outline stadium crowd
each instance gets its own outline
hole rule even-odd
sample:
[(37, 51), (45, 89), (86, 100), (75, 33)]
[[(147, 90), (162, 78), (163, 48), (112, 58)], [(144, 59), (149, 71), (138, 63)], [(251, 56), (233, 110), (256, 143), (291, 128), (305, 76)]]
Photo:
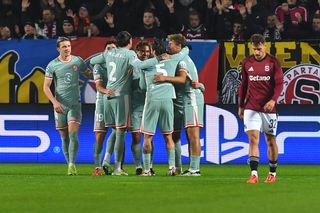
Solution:
[(249, 39), (253, 33), (261, 33), (268, 40), (301, 39), (320, 39), (320, 0), (79, 0), (75, 1), (69, 0), (0, 0), (0, 24), (1, 40), (20, 39), (39, 39), (56, 38), (60, 36), (66, 36), (73, 40), (79, 37), (102, 37), (115, 36), (119, 32), (125, 30), (131, 33), (134, 37), (153, 38), (166, 38), (167, 34), (181, 33), (188, 39), (219, 39), (236, 41)]

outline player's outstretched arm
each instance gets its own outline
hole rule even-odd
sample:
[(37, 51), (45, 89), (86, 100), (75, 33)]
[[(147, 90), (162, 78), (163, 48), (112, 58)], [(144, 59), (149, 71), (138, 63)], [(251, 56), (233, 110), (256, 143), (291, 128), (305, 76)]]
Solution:
[(105, 59), (103, 53), (100, 54), (90, 59), (90, 63), (93, 64), (100, 64), (105, 63)]

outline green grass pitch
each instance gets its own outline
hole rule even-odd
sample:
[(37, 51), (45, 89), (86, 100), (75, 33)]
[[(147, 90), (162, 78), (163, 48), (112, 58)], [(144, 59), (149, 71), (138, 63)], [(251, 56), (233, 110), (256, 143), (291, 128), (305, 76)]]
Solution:
[(269, 169), (265, 164), (259, 167), (260, 184), (250, 185), (245, 183), (249, 173), (249, 166), (241, 165), (201, 165), (202, 177), (165, 177), (167, 167), (163, 165), (154, 165), (157, 175), (153, 177), (138, 177), (134, 175), (135, 170), (132, 165), (126, 165), (129, 176), (116, 177), (112, 176), (91, 177), (93, 165), (81, 164), (77, 165), (79, 176), (66, 176), (67, 166), (60, 164), (0, 164), (0, 212), (100, 212), (113, 213), (124, 212), (128, 213), (135, 212), (165, 213), (178, 212), (215, 212), (219, 213), (230, 212), (271, 212), (319, 212), (320, 206), (319, 202), (320, 194), (320, 171), (319, 166), (294, 165), (290, 166), (280, 165), (278, 169), (278, 181), (272, 185), (263, 183)]

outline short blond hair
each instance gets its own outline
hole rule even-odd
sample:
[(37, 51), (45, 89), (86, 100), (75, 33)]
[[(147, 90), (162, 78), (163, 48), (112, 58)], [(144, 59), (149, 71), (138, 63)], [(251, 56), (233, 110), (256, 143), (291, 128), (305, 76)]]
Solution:
[(181, 34), (170, 34), (172, 35), (168, 35), (168, 40), (170, 41), (174, 41), (177, 45), (181, 45), (182, 48), (186, 46), (186, 38)]

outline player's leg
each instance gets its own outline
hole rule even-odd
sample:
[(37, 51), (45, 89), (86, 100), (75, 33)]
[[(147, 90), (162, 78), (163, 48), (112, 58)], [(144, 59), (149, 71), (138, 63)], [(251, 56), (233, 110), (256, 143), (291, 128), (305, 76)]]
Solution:
[(200, 157), (201, 153), (200, 134), (200, 127), (196, 126), (191, 126), (187, 128), (186, 129), (189, 141), (190, 149), (190, 163), (189, 168), (185, 173), (184, 171), (184, 175), (189, 176), (200, 176)]
[(116, 137), (114, 149), (115, 158), (114, 175), (127, 175), (126, 173), (122, 172), (121, 168), (121, 164), (123, 156), (124, 150), (124, 146), (125, 132), (127, 128), (131, 126), (130, 122), (131, 118), (130, 111), (131, 107), (130, 102), (130, 96), (128, 95), (123, 95), (125, 96), (120, 96), (116, 98), (115, 99), (115, 113), (116, 117), (115, 121), (116, 127)]
[(168, 164), (169, 168), (167, 174), (169, 176), (174, 176), (176, 175), (175, 160), (175, 146), (172, 138), (172, 134), (170, 133), (168, 134), (163, 134), (164, 139), (166, 143), (166, 147), (168, 159)]
[(150, 170), (151, 156), (152, 148), (151, 143), (153, 136), (154, 135), (146, 134), (145, 132), (144, 136), (143, 147), (143, 156), (144, 172), (143, 171), (142, 176), (150, 176), (152, 175)]
[(267, 183), (275, 182), (276, 180), (276, 172), (278, 160), (278, 146), (276, 142), (277, 119), (277, 115), (273, 113), (262, 113), (263, 127), (264, 134), (266, 142), (268, 146), (268, 150), (269, 168), (269, 173), (265, 181)]
[(68, 169), (67, 173), (68, 175), (72, 175), (73, 173), (73, 168), (70, 167), (70, 139), (68, 127), (68, 118), (69, 108), (64, 106), (63, 105), (64, 111), (65, 112), (61, 113), (54, 112), (56, 129), (59, 131), (60, 136), (62, 143), (62, 148), (66, 161), (68, 165)]
[(150, 171), (153, 176), (156, 174), (154, 168), (153, 170), (154, 155), (154, 142), (152, 139), (151, 144), (152, 147), (151, 154), (150, 167)]
[(174, 131), (172, 135), (173, 140), (175, 144), (175, 165), (177, 174), (181, 174), (182, 173), (182, 169), (181, 150), (181, 130), (183, 123), (184, 119), (183, 114), (183, 106), (178, 104), (174, 104)]
[(141, 131), (144, 135), (143, 148), (143, 158), (144, 170), (145, 170), (142, 175), (145, 176), (150, 176), (152, 175), (151, 170), (151, 154), (153, 149), (152, 142), (153, 135), (155, 134), (156, 130), (156, 128), (159, 116), (159, 101), (146, 101), (143, 112), (142, 117), (141, 127)]
[(81, 104), (78, 104), (71, 107), (67, 115), (68, 119), (68, 129), (70, 142), (69, 147), (69, 168), (72, 172), (71, 171), (72, 175), (77, 175), (77, 171), (75, 165), (76, 159), (78, 152), (79, 141), (78, 138), (78, 133), (80, 126), (82, 116), (81, 109)]
[(172, 133), (172, 137), (175, 145), (175, 165), (177, 174), (181, 174), (182, 172), (182, 168), (181, 151), (181, 140), (180, 136), (181, 132), (176, 130)]
[(172, 99), (168, 99), (170, 100), (165, 100), (161, 101), (161, 105), (159, 117), (159, 125), (166, 143), (166, 147), (167, 151), (169, 168), (167, 175), (172, 176), (176, 175), (175, 160), (175, 146), (174, 142), (172, 138), (173, 126), (174, 115), (173, 108), (173, 104)]
[(141, 160), (142, 152), (140, 144), (141, 136), (140, 130), (141, 124), (142, 115), (143, 111), (143, 105), (141, 104), (136, 103), (133, 105), (132, 120), (132, 126), (131, 130), (132, 138), (131, 149), (136, 169), (136, 175), (141, 175), (142, 173), (142, 169)]
[(261, 117), (259, 113), (252, 110), (245, 110), (244, 113), (244, 122), (245, 130), (248, 136), (249, 144), (249, 162), (251, 171), (251, 175), (248, 181), (246, 182), (251, 183), (258, 183), (258, 167), (260, 155), (258, 146), (259, 144), (260, 131), (262, 126), (262, 122)]
[(269, 167), (269, 174), (265, 182), (269, 183), (271, 182), (275, 182), (276, 180), (276, 172), (278, 160), (278, 147), (276, 141), (276, 136), (268, 134), (265, 134), (265, 139), (267, 143), (268, 147), (268, 151)]
[(98, 176), (103, 174), (101, 162), (101, 158), (103, 149), (103, 143), (106, 135), (107, 129), (105, 126), (104, 117), (104, 108), (103, 99), (97, 99), (96, 101), (96, 105), (94, 121), (95, 142), (94, 145), (94, 155), (95, 169), (93, 173), (91, 174), (94, 176)]
[(190, 160), (189, 169), (184, 172), (185, 177), (186, 176), (200, 176), (200, 157), (201, 153), (200, 134), (200, 127), (203, 127), (203, 107), (204, 109), (203, 101), (202, 97), (200, 97), (199, 104), (185, 104), (184, 109), (184, 126), (186, 129), (187, 136), (189, 144), (189, 152)]
[(136, 169), (136, 175), (141, 175), (142, 173), (142, 169), (141, 160), (142, 152), (140, 144), (140, 136), (141, 136), (140, 132), (132, 132), (132, 142), (131, 149), (133, 156), (134, 161)]
[(112, 130), (108, 138), (107, 143), (106, 151), (104, 157), (102, 165), (102, 167), (106, 175), (109, 175), (110, 173), (110, 163), (112, 154), (114, 150), (114, 146), (116, 137), (116, 131), (113, 127)]
[(67, 113), (65, 110), (64, 113), (60, 113), (54, 112), (55, 122), (56, 129), (58, 130), (62, 143), (62, 150), (67, 163), (68, 165), (69, 163), (69, 143), (70, 143), (68, 131), (67, 117)]

